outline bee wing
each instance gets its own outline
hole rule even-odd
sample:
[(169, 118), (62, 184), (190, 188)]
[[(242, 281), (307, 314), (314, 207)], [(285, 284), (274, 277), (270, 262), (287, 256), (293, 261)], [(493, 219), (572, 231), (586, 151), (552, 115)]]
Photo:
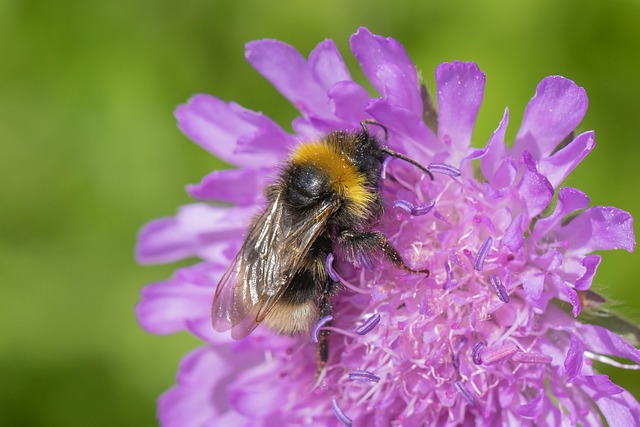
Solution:
[(339, 201), (335, 199), (328, 200), (319, 204), (304, 217), (296, 218), (285, 214), (281, 193), (277, 193), (265, 210), (254, 223), (245, 242), (234, 260), (223, 276), (216, 290), (212, 307), (212, 323), (215, 330), (222, 331), (231, 330), (232, 338), (237, 339), (245, 337), (262, 321), (288, 288), (303, 259), (318, 236), (325, 231), (327, 221), (339, 206)]

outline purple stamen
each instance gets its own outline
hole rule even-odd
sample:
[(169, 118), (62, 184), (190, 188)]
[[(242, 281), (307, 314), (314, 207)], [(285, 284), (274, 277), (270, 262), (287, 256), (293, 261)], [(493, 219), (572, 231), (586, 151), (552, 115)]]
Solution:
[(335, 399), (332, 399), (332, 404), (333, 410), (335, 414), (339, 421), (340, 421), (346, 426), (352, 427), (352, 420), (344, 414), (344, 413), (338, 405)]
[(371, 316), (360, 326), (356, 329), (356, 333), (360, 335), (364, 335), (370, 332), (379, 323), (381, 318), (380, 314), (376, 313)]
[(441, 163), (432, 163), (428, 165), (427, 169), (433, 172), (456, 177), (461, 176), (461, 171), (457, 168), (453, 166), (447, 164)]
[(386, 179), (386, 175), (387, 167), (389, 162), (395, 158), (391, 156), (388, 156), (383, 160), (381, 168), (381, 173), (380, 175), (383, 180)]
[(512, 357), (512, 361), (520, 363), (529, 363), (546, 364), (552, 362), (552, 357), (544, 354), (537, 353), (533, 353), (517, 352)]
[(412, 216), (419, 216), (424, 215), (430, 212), (433, 207), (435, 206), (435, 202), (431, 202), (430, 204), (424, 205), (419, 205), (417, 206), (406, 200), (400, 199), (394, 201), (393, 207), (402, 209), (408, 213)]
[(447, 290), (453, 287), (453, 276), (451, 266), (449, 261), (447, 261), (446, 263), (445, 261), (446, 280), (444, 284), (443, 285), (443, 289)]
[(320, 329), (333, 320), (333, 318), (330, 314), (320, 319), (313, 329), (312, 334), (312, 340), (314, 343), (318, 343), (318, 336)]
[(514, 355), (518, 351), (518, 347), (512, 342), (507, 342), (506, 344), (499, 346), (494, 346), (485, 348), (482, 354), (482, 363), (488, 366), (496, 364)]
[(472, 362), (473, 360), (474, 364), (478, 365), (482, 364), (482, 359), (480, 356), (480, 352), (485, 346), (486, 345), (482, 342), (477, 342), (474, 346), (471, 352)]
[(364, 370), (355, 370), (349, 373), (349, 378), (352, 380), (362, 382), (374, 382), (376, 383), (380, 381), (380, 377), (377, 376), (371, 372)]
[(494, 291), (500, 300), (505, 303), (508, 303), (510, 299), (507, 291), (504, 285), (502, 284), (501, 279), (498, 275), (492, 275), (489, 280), (492, 287)]
[(475, 397), (467, 388), (461, 381), (456, 381), (455, 380), (454, 385), (457, 390), (464, 398), (470, 405), (474, 406), (476, 405), (476, 401)]
[(477, 271), (481, 271), (486, 257), (490, 251), (493, 239), (489, 236), (482, 245), (475, 258), (474, 263), (474, 267)]
[(328, 253), (327, 258), (326, 256), (325, 266), (327, 273), (331, 279), (335, 282), (340, 282), (340, 280), (333, 267), (333, 265), (334, 257), (332, 253)]

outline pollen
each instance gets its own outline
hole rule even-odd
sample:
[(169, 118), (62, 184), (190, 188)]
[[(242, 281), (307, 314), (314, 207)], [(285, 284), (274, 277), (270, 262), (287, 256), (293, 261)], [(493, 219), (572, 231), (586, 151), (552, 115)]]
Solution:
[(295, 164), (311, 165), (327, 173), (330, 178), (331, 189), (339, 194), (348, 202), (347, 207), (357, 216), (366, 216), (374, 199), (372, 193), (367, 187), (366, 178), (348, 158), (334, 147), (324, 142), (320, 141), (300, 145), (294, 151), (291, 157), (291, 162)]

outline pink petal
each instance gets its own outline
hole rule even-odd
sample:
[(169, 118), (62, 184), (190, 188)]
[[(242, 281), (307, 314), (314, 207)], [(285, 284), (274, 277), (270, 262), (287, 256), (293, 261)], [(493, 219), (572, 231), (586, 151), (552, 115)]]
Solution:
[[(219, 422), (231, 420), (236, 423), (243, 418), (236, 416), (229, 416), (228, 413), (233, 411), (229, 404), (228, 393), (229, 384), (242, 372), (258, 362), (261, 356), (257, 352), (247, 351), (238, 352), (232, 351), (229, 345), (218, 345), (214, 348), (210, 347), (200, 348), (190, 353), (181, 361), (176, 385), (161, 396), (158, 403), (158, 415), (163, 426), (190, 427), (221, 425)], [(242, 426), (247, 424), (239, 423), (234, 425)]]
[(566, 382), (568, 383), (573, 381), (580, 373), (582, 369), (584, 356), (584, 343), (577, 337), (573, 334), (571, 334), (570, 346), (564, 364), (566, 376)]
[(493, 183), (493, 179), (494, 175), (502, 163), (506, 152), (505, 135), (509, 120), (509, 111), (507, 107), (504, 112), (503, 117), (500, 123), (488, 142), (480, 163), (482, 172), (484, 176), (489, 182)]
[(224, 375), (225, 370), (220, 368), (228, 364), (224, 357), (206, 348), (201, 348), (190, 353), (181, 361), (178, 384), (164, 393), (158, 400), (158, 415), (163, 426), (188, 427), (195, 427), (210, 424), (215, 417), (221, 412), (217, 406), (212, 404), (210, 395), (214, 384)]
[(539, 393), (535, 398), (531, 399), (528, 403), (515, 406), (515, 412), (522, 417), (528, 419), (535, 419), (538, 415), (542, 413), (541, 409), (542, 405), (543, 393)]
[(617, 395), (611, 396), (603, 395), (600, 390), (584, 387), (584, 392), (590, 396), (594, 400), (609, 426), (627, 426), (629, 427), (638, 426), (640, 418), (640, 406), (635, 398), (629, 392), (625, 391)]
[[(136, 307), (136, 315), (143, 328), (150, 333), (159, 334), (170, 334), (189, 329), (189, 325), (198, 322), (204, 322), (208, 327), (208, 336), (212, 337), (212, 328), (210, 322), (211, 301), (215, 286), (224, 272), (224, 268), (203, 264), (179, 270), (170, 280), (150, 285), (142, 290), (141, 298)], [(208, 282), (205, 286), (185, 280), (180, 275), (185, 270), (196, 270), (207, 273)]]
[(433, 132), (427, 127), (419, 116), (414, 115), (412, 111), (402, 107), (394, 105), (383, 99), (377, 99), (371, 101), (367, 107), (367, 111), (374, 119), (388, 128), (389, 132), (389, 145), (394, 149), (410, 157), (419, 162), (426, 163), (430, 160), (439, 144)]
[(522, 277), (522, 281), (523, 280), (522, 284), (526, 295), (528, 299), (532, 302), (539, 300), (542, 295), (542, 292), (544, 288), (544, 272), (539, 274), (528, 274)]
[(136, 249), (136, 257), (139, 262), (145, 264), (173, 262), (191, 256), (198, 255), (206, 259), (217, 259), (224, 254), (225, 250), (239, 246), (240, 239), (246, 230), (255, 209), (239, 207), (235, 208), (216, 207), (203, 204), (190, 204), (182, 207), (175, 217), (161, 218), (146, 224), (139, 233)]
[(328, 94), (333, 104), (334, 112), (335, 116), (346, 121), (358, 123), (368, 118), (365, 108), (370, 98), (365, 89), (357, 83), (350, 81), (343, 81), (337, 83), (329, 89)]
[[(243, 166), (272, 166), (277, 164), (286, 154), (289, 148), (295, 143), (295, 139), (288, 135), (277, 125), (264, 115), (245, 109), (234, 103), (227, 103), (208, 95), (195, 95), (187, 103), (178, 107), (175, 112), (178, 124), (183, 133), (203, 148), (231, 164)], [(256, 145), (250, 153), (238, 153), (238, 142), (242, 137), (246, 138), (258, 134), (262, 137), (254, 141)]]
[(559, 225), (564, 218), (577, 210), (586, 208), (589, 204), (589, 199), (586, 194), (579, 190), (569, 187), (559, 189), (557, 204), (553, 213), (545, 218), (539, 219), (536, 223), (534, 230), (534, 236), (539, 239), (546, 234)]
[(617, 385), (611, 381), (607, 375), (585, 375), (583, 378), (584, 384), (596, 391), (605, 395), (616, 395), (624, 392), (625, 389)]
[(524, 164), (522, 180), (517, 186), (517, 190), (521, 198), (525, 205), (529, 219), (533, 218), (538, 215), (546, 208), (553, 198), (554, 190), (548, 180), (541, 174), (537, 170), (529, 154), (526, 151), (523, 155)]
[(529, 103), (525, 111), (522, 124), (516, 138), (511, 155), (517, 158), (526, 150), (530, 152), (537, 161), (549, 156), (565, 137), (575, 130), (585, 115), (588, 105), (588, 101), (585, 90), (577, 85), (572, 81), (560, 76), (551, 76), (542, 80), (536, 89), (536, 93)]
[(570, 143), (565, 147), (554, 154), (550, 157), (541, 159), (539, 163), (539, 170), (550, 181), (554, 188), (557, 188), (559, 185), (569, 174), (586, 156), (595, 146), (594, 132), (590, 131), (579, 135)]
[(470, 144), (474, 125), (483, 97), (485, 82), (485, 76), (475, 63), (455, 62), (440, 64), (436, 70), (437, 99), (438, 109), (438, 134), (440, 141), (444, 142), (447, 147), (451, 147), (459, 153), (458, 158), (466, 151)]
[(241, 168), (239, 169), (216, 170), (204, 177), (200, 183), (187, 186), (187, 191), (192, 197), (204, 200), (216, 200), (241, 205), (250, 205), (255, 204), (257, 200), (261, 198), (265, 187), (269, 182), (273, 182), (274, 169), (268, 168)]
[(309, 57), (309, 67), (315, 80), (327, 90), (339, 82), (346, 81), (352, 81), (349, 72), (335, 44), (332, 40), (325, 40), (317, 45), (317, 46), (311, 53)]
[(265, 39), (251, 42), (246, 45), (245, 57), (252, 66), (269, 81), (299, 110), (304, 113), (320, 116), (331, 116), (329, 101), (326, 94), (326, 90), (314, 77), (304, 57), (293, 47), (277, 40)]
[(583, 258), (582, 264), (585, 268), (585, 272), (581, 277), (577, 279), (575, 283), (575, 287), (577, 290), (584, 291), (590, 288), (591, 284), (601, 260), (601, 255), (591, 254)]
[(406, 108), (418, 117), (422, 116), (422, 103), (418, 77), (415, 66), (400, 43), (393, 39), (374, 35), (367, 28), (361, 28), (350, 38), (351, 48), (353, 53), (360, 63), (365, 75), (382, 96), (394, 105)]
[(601, 326), (585, 324), (578, 324), (578, 330), (583, 340), (586, 344), (586, 348), (595, 353), (616, 356), (628, 359), (636, 363), (640, 364), (640, 351), (634, 347), (620, 336)]
[(501, 241), (510, 251), (515, 252), (519, 250), (522, 246), (524, 242), (524, 236), (523, 225), (524, 215), (520, 214), (514, 218), (512, 222), (507, 229)]
[(557, 239), (564, 242), (569, 249), (585, 254), (598, 250), (624, 249), (632, 253), (635, 246), (635, 237), (633, 227), (633, 217), (627, 212), (614, 207), (596, 206), (586, 210), (569, 222), (566, 226), (559, 228), (555, 235)]

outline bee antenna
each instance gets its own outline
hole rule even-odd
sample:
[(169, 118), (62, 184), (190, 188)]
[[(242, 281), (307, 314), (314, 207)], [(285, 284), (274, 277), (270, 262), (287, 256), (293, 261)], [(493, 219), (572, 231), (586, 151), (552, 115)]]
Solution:
[(427, 168), (416, 161), (404, 155), (391, 150), (385, 147), (381, 147), (381, 151), (393, 157), (400, 159), (409, 163), (417, 167), (426, 173), (430, 176), (431, 180), (434, 180), (434, 176)]
[(388, 141), (388, 132), (387, 128), (383, 125), (373, 120), (364, 120), (360, 123), (367, 138), (369, 134), (368, 130), (367, 125), (372, 125), (379, 126), (384, 132), (385, 138), (385, 142)]

